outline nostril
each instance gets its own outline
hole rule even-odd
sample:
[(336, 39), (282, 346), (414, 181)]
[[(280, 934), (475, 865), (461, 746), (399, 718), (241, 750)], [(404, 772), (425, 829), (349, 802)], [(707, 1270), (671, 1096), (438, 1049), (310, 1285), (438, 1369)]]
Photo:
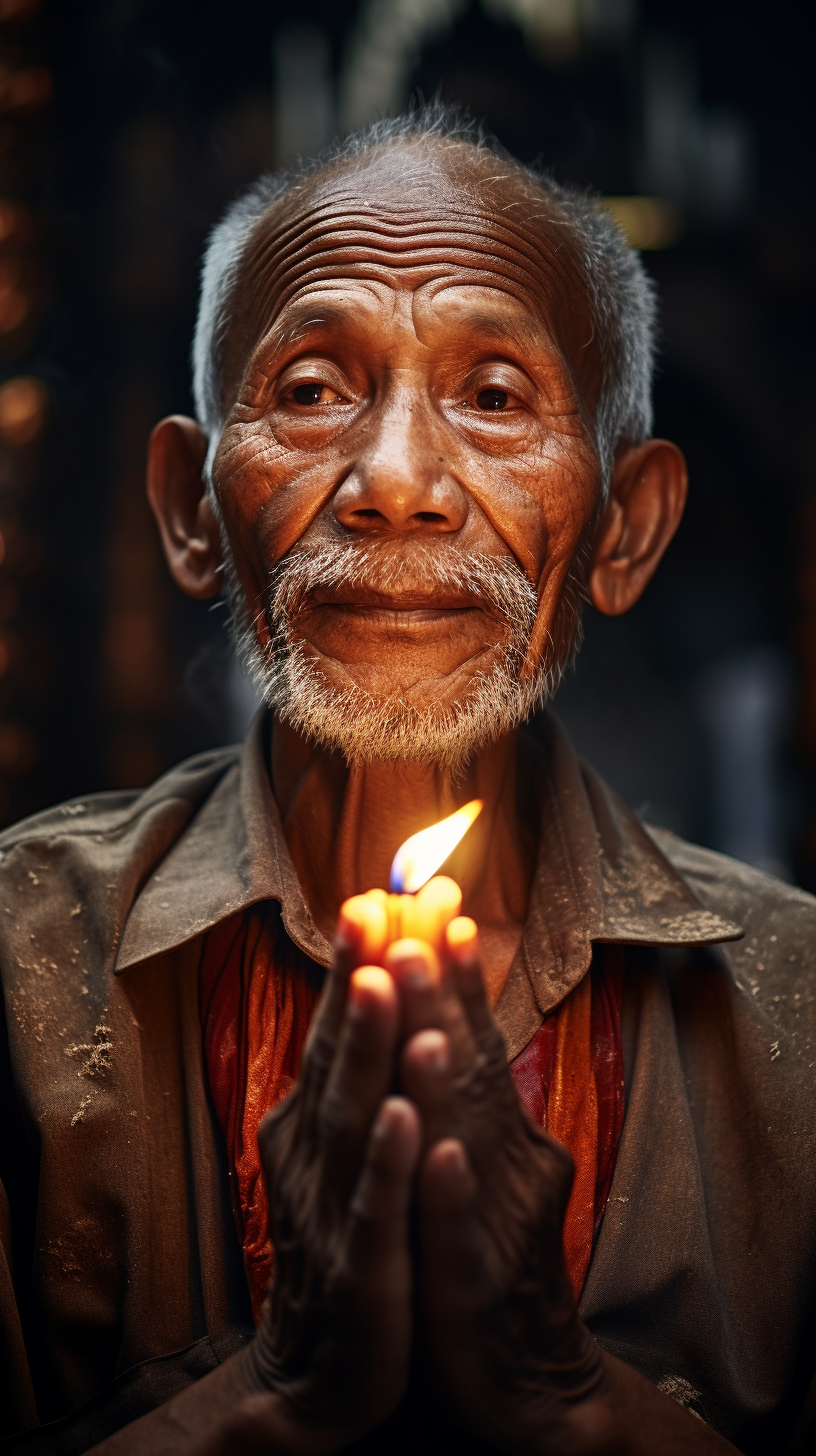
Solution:
[(413, 519), (431, 524), (445, 524), (447, 519), (443, 513), (428, 511), (415, 512)]

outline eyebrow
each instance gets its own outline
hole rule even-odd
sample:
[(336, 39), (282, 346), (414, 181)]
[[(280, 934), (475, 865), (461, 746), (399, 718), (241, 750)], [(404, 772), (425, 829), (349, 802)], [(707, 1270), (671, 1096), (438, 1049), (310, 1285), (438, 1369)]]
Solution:
[[(515, 312), (509, 320), (500, 320), (487, 310), (477, 308), (470, 312), (458, 312), (455, 326), (470, 334), (486, 336), (496, 340), (508, 340), (528, 351), (560, 352), (550, 331), (532, 315), (522, 316)], [(305, 301), (287, 308), (283, 319), (275, 322), (261, 341), (261, 347), (286, 348), (316, 331), (346, 325), (359, 319), (359, 309), (330, 303), (316, 307), (314, 303)]]
[(485, 335), (497, 339), (509, 339), (527, 349), (539, 349), (543, 346), (550, 349), (554, 348), (554, 340), (549, 330), (532, 315), (520, 316), (515, 312), (509, 321), (501, 321), (489, 312), (476, 309), (471, 313), (458, 315), (457, 324), (469, 333)]
[(317, 306), (309, 301), (299, 304), (294, 304), (286, 308), (284, 320), (275, 320), (260, 341), (262, 346), (287, 347), (317, 329), (347, 324), (353, 320), (355, 310), (331, 304)]

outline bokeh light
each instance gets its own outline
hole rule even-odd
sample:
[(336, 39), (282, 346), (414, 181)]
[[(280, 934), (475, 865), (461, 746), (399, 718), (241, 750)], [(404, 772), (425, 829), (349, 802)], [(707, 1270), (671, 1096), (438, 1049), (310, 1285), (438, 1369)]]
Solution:
[(9, 445), (20, 446), (31, 443), (41, 431), (48, 402), (48, 392), (43, 381), (33, 376), (21, 376), (8, 381), (0, 387), (0, 438)]
[(46, 67), (38, 65), (31, 65), (14, 70), (0, 66), (0, 111), (15, 113), (21, 115), (30, 115), (42, 109), (49, 101), (53, 87), (53, 78)]
[(20, 230), (21, 226), (26, 219), (25, 209), (17, 202), (6, 199), (0, 199), (0, 243), (4, 242)]
[(658, 250), (671, 247), (681, 240), (684, 230), (684, 218), (681, 209), (674, 204), (661, 198), (645, 196), (608, 196), (601, 199), (600, 206), (613, 216), (630, 246), (639, 250)]

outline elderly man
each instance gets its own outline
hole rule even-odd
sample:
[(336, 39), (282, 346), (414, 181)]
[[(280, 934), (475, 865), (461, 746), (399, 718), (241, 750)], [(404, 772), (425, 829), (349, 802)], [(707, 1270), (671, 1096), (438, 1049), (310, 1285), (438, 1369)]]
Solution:
[[(105, 795), (60, 807), (4, 834), (0, 926), (8, 1037), (3, 1132), (4, 1417), (13, 1450), (104, 1453), (373, 1452), (644, 1453), (812, 1450), (814, 1422), (813, 900), (763, 876), (642, 826), (575, 756), (552, 718), (534, 741), (519, 728), (552, 693), (578, 641), (582, 598), (614, 616), (642, 594), (682, 514), (687, 478), (677, 447), (649, 436), (653, 295), (638, 260), (592, 202), (531, 172), (438, 110), (379, 126), (293, 177), (263, 178), (214, 231), (205, 263), (195, 355), (198, 420), (165, 419), (151, 437), (148, 487), (172, 573), (184, 592), (207, 599), (227, 585), (239, 648), (267, 703), (242, 748), (197, 757), (138, 794)], [(442, 977), (421, 941), (384, 957), (346, 897), (386, 883), (397, 845), (476, 796), (485, 809), (450, 865), (474, 921), (442, 946)]]

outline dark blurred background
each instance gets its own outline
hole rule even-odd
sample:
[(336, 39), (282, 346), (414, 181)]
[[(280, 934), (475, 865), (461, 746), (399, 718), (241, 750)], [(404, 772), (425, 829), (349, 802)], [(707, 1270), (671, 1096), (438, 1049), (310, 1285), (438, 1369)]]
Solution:
[(297, 7), (268, 0), (0, 0), (0, 760), (0, 820), (7, 822), (76, 792), (145, 783), (179, 757), (241, 735), (251, 704), (230, 660), (221, 610), (184, 600), (169, 583), (143, 492), (144, 445), (153, 422), (169, 411), (189, 412), (188, 353), (202, 240), (227, 201), (263, 170), (316, 150), (331, 134), (400, 108), (415, 91), (459, 102), (480, 116), (521, 159), (543, 158), (558, 176), (589, 184), (605, 197), (659, 283), (664, 315), (655, 429), (679, 442), (689, 458), (692, 490), (686, 519), (653, 586), (626, 619), (589, 618), (584, 653), (556, 704), (581, 750), (646, 818), (816, 888), (816, 392), (812, 45), (805, 4), (786, 0), (478, 0), (301, 0)]

